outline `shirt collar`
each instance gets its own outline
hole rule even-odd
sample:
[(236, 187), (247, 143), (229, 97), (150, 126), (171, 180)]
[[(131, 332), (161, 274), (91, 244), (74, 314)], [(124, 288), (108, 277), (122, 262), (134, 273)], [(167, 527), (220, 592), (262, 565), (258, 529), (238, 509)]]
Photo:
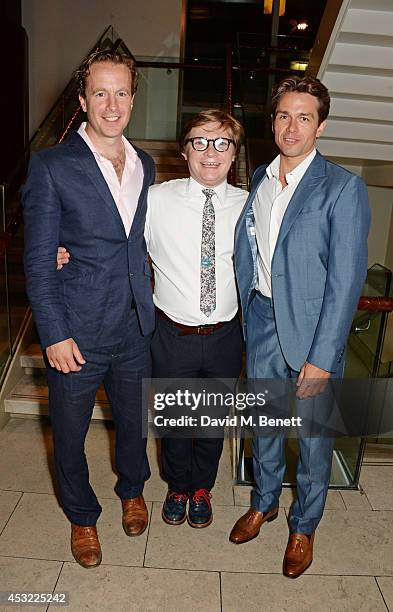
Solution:
[(225, 201), (227, 186), (227, 182), (226, 180), (217, 186), (213, 188), (211, 187), (205, 186), (199, 183), (191, 177), (189, 177), (188, 182), (188, 190), (189, 194), (198, 197), (204, 197), (204, 194), (202, 192), (203, 189), (213, 189), (217, 197), (220, 204), (223, 204)]
[[(300, 181), (317, 153), (315, 147), (312, 152), (297, 166), (290, 172), (288, 172), (285, 176), (286, 181), (288, 185), (292, 183), (296, 183)], [(269, 179), (276, 178), (276, 180), (279, 180), (280, 155), (278, 155), (271, 163), (266, 169), (266, 173)]]
[[(98, 152), (96, 147), (87, 134), (86, 130), (87, 122), (82, 122), (77, 132), (82, 138), (86, 143), (95, 156), (100, 160), (104, 159), (105, 160), (107, 159)], [(126, 139), (123, 134), (122, 139), (125, 149), (127, 159), (134, 165), (136, 163), (137, 155), (135, 150), (130, 143), (127, 138)]]

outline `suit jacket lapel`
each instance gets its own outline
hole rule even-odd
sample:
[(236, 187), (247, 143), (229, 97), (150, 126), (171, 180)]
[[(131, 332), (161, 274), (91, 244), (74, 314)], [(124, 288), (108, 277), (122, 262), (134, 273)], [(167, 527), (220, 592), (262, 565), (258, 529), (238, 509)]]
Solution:
[(281, 245), (291, 228), (295, 220), (310, 198), (314, 198), (314, 190), (316, 186), (325, 175), (325, 162), (323, 157), (317, 151), (317, 153), (303, 177), (300, 181), (288, 205), (283, 218), (276, 245), (275, 252)]
[(77, 160), (83, 168), (86, 175), (90, 180), (99, 195), (112, 214), (115, 216), (124, 234), (125, 234), (124, 225), (115, 202), (113, 198), (110, 190), (95, 159), (94, 155), (81, 137), (77, 134), (73, 132), (65, 142), (70, 145), (76, 154)]
[(260, 185), (264, 179), (266, 175), (266, 166), (258, 180), (253, 182), (250, 192), (244, 207), (237, 223), (235, 233), (235, 245), (239, 234), (246, 216), (253, 204), (254, 199), (258, 189)]
[[(149, 186), (150, 174), (146, 165), (144, 158), (140, 153), (140, 148), (133, 146), (142, 164), (143, 170), (143, 182), (141, 191), (138, 200), (137, 206), (131, 227), (129, 236), (131, 236), (134, 228), (138, 227), (139, 218), (143, 213), (143, 208), (142, 204), (147, 192)], [(144, 220), (143, 223), (144, 226)]]

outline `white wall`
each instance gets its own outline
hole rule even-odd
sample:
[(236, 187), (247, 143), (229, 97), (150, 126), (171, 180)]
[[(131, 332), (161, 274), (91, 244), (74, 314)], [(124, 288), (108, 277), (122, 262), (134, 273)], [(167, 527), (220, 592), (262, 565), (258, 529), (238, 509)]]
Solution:
[(34, 132), (70, 79), (73, 72), (107, 27), (112, 25), (135, 56), (180, 57), (180, 37), (182, 0), (92, 0), (22, 0), (22, 20), (29, 39), (30, 109), (30, 135)]
[(393, 190), (388, 188), (368, 186), (369, 197), (372, 216), (371, 225), (368, 243), (369, 249), (368, 261), (370, 266), (376, 262), (391, 268), (391, 262), (388, 266), (388, 247), (391, 239), (390, 232), (390, 228), (392, 220), (393, 200)]
[(139, 73), (138, 90), (135, 99), (131, 121), (125, 134), (134, 139), (145, 139), (175, 141), (177, 136), (177, 115), (179, 80), (179, 70), (171, 70), (159, 69), (151, 68), (140, 68)]
[(374, 186), (377, 181), (380, 177), (380, 168), (374, 167), (379, 172), (378, 177), (373, 167), (352, 164), (352, 165), (341, 163), (344, 167), (355, 174), (362, 176), (368, 185), (368, 190), (371, 213), (371, 224), (368, 242), (368, 265), (370, 266), (376, 263), (384, 265), (393, 270), (393, 248), (392, 244), (393, 240), (393, 189), (388, 187), (382, 187)]

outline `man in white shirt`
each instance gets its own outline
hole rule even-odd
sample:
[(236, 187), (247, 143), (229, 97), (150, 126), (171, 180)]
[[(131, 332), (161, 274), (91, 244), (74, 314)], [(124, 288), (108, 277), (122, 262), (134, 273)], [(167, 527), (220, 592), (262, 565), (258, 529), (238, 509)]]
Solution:
[[(367, 261), (367, 237), (370, 219), (366, 186), (361, 178), (326, 160), (315, 149), (317, 138), (324, 132), (331, 99), (325, 86), (313, 77), (289, 77), (274, 87), (272, 103), (274, 136), (281, 153), (268, 167), (259, 167), (254, 175), (249, 198), (237, 226), (235, 242), (235, 266), (242, 308), (247, 358), (248, 379), (294, 380), (297, 386), (297, 411), (309, 418), (320, 413), (325, 401), (323, 392), (329, 379), (343, 376), (345, 344), (366, 275)], [(330, 476), (334, 440), (326, 435), (312, 437), (298, 428), (300, 457), (297, 470), (297, 498), (291, 509), (289, 519), (290, 534), (283, 565), (284, 575), (293, 578), (300, 576), (312, 562), (314, 534), (323, 512)], [(276, 518), (285, 470), (285, 435), (281, 432), (274, 435), (253, 438), (253, 454), (255, 487), (250, 510), (236, 522), (229, 538), (233, 543), (241, 544), (257, 536), (262, 525)]]
[[(243, 343), (238, 315), (238, 302), (233, 263), (234, 233), (236, 224), (247, 197), (248, 193), (227, 183), (227, 177), (243, 135), (243, 128), (233, 117), (219, 110), (207, 110), (196, 115), (185, 127), (182, 139), (182, 154), (188, 163), (190, 177), (152, 186), (149, 190), (145, 237), (153, 268), (155, 281), (153, 298), (156, 308), (156, 329), (152, 342), (153, 374), (154, 378), (212, 378), (237, 378), (241, 372)], [(162, 513), (164, 521), (173, 525), (181, 524), (187, 519), (191, 526), (200, 528), (208, 526), (212, 522), (211, 491), (214, 485), (223, 445), (223, 437), (185, 438), (177, 437), (162, 437), (162, 472), (169, 485)], [(58, 258), (59, 265), (67, 264), (69, 254), (60, 247)]]
[[(153, 299), (156, 307), (156, 329), (152, 342), (153, 376), (157, 378), (238, 378), (241, 369), (242, 357), (242, 341), (238, 312), (238, 303), (233, 264), (234, 230), (247, 196), (246, 192), (227, 183), (227, 175), (234, 160), (243, 132), (241, 125), (231, 116), (217, 110), (209, 110), (196, 115), (185, 128), (182, 140), (182, 154), (187, 161), (190, 173), (190, 178), (170, 181), (150, 188), (149, 193), (145, 236), (154, 271), (155, 283)], [(168, 491), (162, 512), (164, 521), (175, 526), (186, 521), (187, 502), (189, 504), (187, 519), (191, 527), (207, 527), (212, 521), (211, 490), (214, 485), (223, 445), (223, 438), (188, 438), (164, 436), (161, 441), (162, 473), (168, 484)]]

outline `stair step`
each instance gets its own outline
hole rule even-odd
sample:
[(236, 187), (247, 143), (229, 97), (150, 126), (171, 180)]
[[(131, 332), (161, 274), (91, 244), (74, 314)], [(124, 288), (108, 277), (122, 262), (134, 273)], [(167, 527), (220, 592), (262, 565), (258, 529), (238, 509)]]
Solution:
[(179, 149), (179, 144), (175, 141), (139, 140), (132, 140), (135, 145), (140, 147), (151, 155), (156, 164), (156, 184), (162, 182), (180, 178), (187, 178), (189, 175), (187, 164), (181, 156)]
[(156, 184), (159, 183), (166, 181), (173, 180), (173, 179), (186, 178), (190, 175), (186, 172), (183, 173), (169, 172), (162, 172), (156, 174)]
[(188, 174), (188, 169), (186, 165), (180, 164), (174, 165), (168, 164), (167, 165), (166, 160), (160, 160), (160, 161), (156, 166), (156, 172), (159, 173), (177, 173), (180, 175)]
[(366, 445), (363, 460), (363, 465), (389, 465), (393, 466), (393, 445), (385, 443), (372, 443), (368, 442)]
[(151, 140), (145, 139), (147, 140), (132, 140), (132, 143), (144, 150), (149, 151), (152, 149), (165, 149), (178, 150), (179, 144), (175, 141), (163, 141)]
[(182, 163), (187, 163), (181, 155), (179, 150), (175, 151), (176, 150), (167, 150), (151, 149), (153, 150), (149, 150), (149, 155), (151, 155), (155, 161), (158, 160), (169, 158), (175, 159)]
[(24, 352), (20, 357), (20, 363), (22, 367), (37, 368), (45, 368), (44, 360), (41, 348), (39, 344), (32, 344), (26, 348)]
[(153, 154), (152, 157), (156, 164), (160, 164), (173, 165), (187, 168), (187, 165), (185, 161), (182, 157), (178, 156), (166, 156), (158, 154)]
[[(41, 372), (30, 375), (24, 375), (13, 389), (9, 397), (4, 401), (5, 412), (14, 414), (35, 415), (48, 415), (48, 390), (45, 375)], [(102, 385), (98, 391), (92, 417), (93, 420), (112, 420), (111, 409)]]

